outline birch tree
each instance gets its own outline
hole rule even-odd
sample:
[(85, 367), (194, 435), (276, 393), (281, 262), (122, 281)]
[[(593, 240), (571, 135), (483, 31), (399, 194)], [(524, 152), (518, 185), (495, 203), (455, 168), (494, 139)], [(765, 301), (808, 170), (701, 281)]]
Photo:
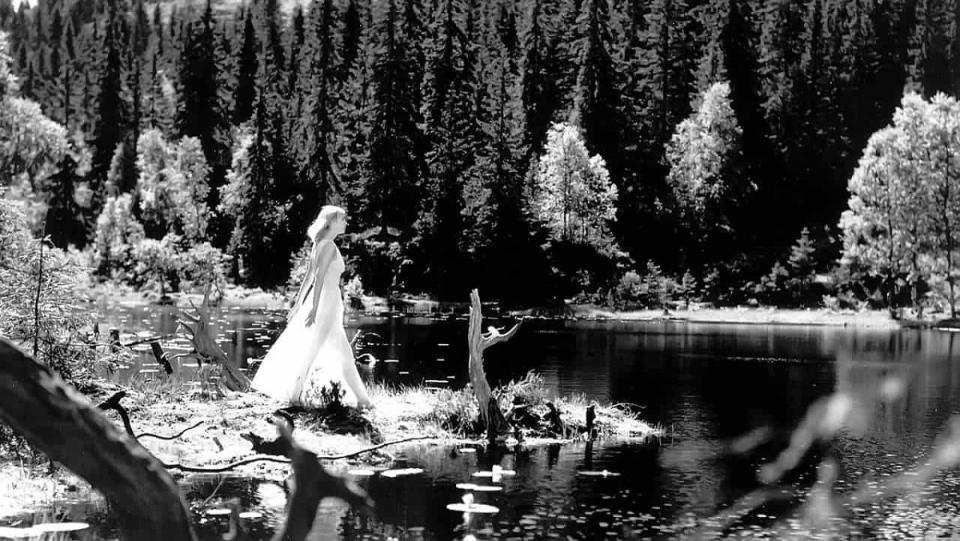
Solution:
[(534, 206), (539, 219), (549, 227), (555, 239), (600, 245), (610, 242), (607, 223), (615, 217), (615, 205), (618, 195), (617, 188), (610, 180), (604, 159), (599, 155), (589, 155), (579, 130), (576, 126), (565, 123), (555, 123), (548, 132), (545, 150), (539, 161), (536, 179), (537, 194)]

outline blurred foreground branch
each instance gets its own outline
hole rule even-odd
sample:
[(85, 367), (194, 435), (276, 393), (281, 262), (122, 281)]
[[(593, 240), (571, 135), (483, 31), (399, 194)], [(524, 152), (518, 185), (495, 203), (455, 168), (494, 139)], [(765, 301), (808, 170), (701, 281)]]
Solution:
[(65, 383), (49, 369), (26, 355), (6, 340), (0, 339), (0, 418), (34, 446), (84, 479), (104, 495), (118, 515), (122, 537), (126, 539), (166, 541), (194, 540), (189, 514), (175, 482), (160, 462), (129, 435), (122, 432), (80, 394)]

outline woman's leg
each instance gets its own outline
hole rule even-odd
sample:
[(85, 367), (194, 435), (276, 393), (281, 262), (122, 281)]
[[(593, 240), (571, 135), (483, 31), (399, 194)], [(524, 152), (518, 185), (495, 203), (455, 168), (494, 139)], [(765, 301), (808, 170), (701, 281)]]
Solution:
[(367, 393), (363, 382), (357, 369), (352, 349), (344, 331), (342, 339), (338, 340), (341, 352), (338, 356), (341, 362), (341, 369), (344, 381), (356, 397), (358, 407), (365, 407), (373, 405)]

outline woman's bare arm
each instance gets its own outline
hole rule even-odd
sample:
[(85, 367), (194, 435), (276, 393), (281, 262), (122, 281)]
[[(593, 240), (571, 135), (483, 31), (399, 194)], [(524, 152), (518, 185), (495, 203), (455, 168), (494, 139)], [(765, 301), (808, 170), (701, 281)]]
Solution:
[(320, 296), (322, 291), (324, 279), (335, 256), (335, 248), (332, 241), (323, 241), (318, 251), (315, 266), (316, 271), (313, 280), (313, 289), (314, 289), (311, 309), (306, 320), (306, 325), (309, 326), (313, 324), (316, 318)]
[(296, 295), (295, 300), (287, 316), (287, 321), (289, 322), (303, 303), (306, 297), (309, 293), (313, 285), (316, 268), (318, 247), (315, 246), (311, 251), (310, 257), (308, 261), (306, 272)]

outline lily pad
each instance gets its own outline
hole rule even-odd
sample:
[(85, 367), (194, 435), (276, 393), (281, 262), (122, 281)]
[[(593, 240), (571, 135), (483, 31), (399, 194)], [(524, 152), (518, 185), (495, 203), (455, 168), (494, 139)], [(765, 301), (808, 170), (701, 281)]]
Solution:
[(210, 516), (225, 516), (231, 514), (231, 510), (228, 508), (212, 508), (206, 510), (205, 513)]
[(401, 469), (395, 469), (387, 470), (382, 472), (382, 476), (392, 478), (403, 476), (418, 474), (424, 471), (422, 468), (405, 468)]
[(608, 471), (609, 470), (595, 471), (586, 470), (582, 470), (577, 472), (578, 475), (588, 476), (605, 477), (616, 477), (621, 475), (620, 473)]
[(483, 504), (469, 503), (471, 504), (463, 503), (453, 503), (446, 506), (448, 510), (466, 513), (493, 514), (500, 512), (498, 508), (494, 506)]
[(479, 485), (471, 483), (461, 483), (456, 485), (457, 489), (468, 490), (478, 492), (498, 492), (503, 490), (503, 487), (499, 486), (491, 485)]
[(63, 532), (81, 531), (90, 528), (89, 523), (79, 522), (63, 522), (59, 523), (55, 523), (35, 524), (32, 528), (42, 533)]
[(9, 539), (25, 539), (42, 535), (42, 532), (32, 527), (23, 528), (13, 527), (0, 527), (0, 538)]

